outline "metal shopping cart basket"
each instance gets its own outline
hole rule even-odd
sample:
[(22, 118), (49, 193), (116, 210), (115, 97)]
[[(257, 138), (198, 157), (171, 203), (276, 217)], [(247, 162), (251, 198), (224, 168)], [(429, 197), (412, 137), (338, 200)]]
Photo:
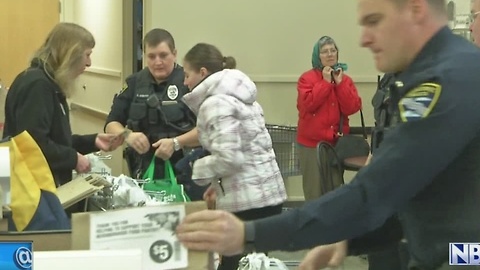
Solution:
[(273, 148), (275, 152), (277, 161), (278, 164), (283, 177), (285, 178), (287, 177), (301, 175), (299, 164), (298, 151), (298, 146), (296, 142), (296, 138), (297, 128), (292, 126), (284, 126), (280, 125), (266, 124), (266, 127), (270, 134), (272, 140)]

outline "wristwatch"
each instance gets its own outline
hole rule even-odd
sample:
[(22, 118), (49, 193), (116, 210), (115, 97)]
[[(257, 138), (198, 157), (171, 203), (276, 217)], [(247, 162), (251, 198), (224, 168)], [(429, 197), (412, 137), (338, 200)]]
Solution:
[(179, 151), (181, 148), (181, 146), (177, 138), (175, 138), (177, 137), (173, 138), (174, 147), (174, 151)]
[(246, 221), (244, 227), (244, 232), (245, 236), (244, 243), (244, 253), (250, 253), (255, 252), (255, 229), (254, 222), (252, 221)]

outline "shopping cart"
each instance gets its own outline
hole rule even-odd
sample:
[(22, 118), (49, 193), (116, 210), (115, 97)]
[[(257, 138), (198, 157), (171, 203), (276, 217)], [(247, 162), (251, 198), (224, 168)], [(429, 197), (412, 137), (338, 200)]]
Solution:
[(298, 146), (296, 142), (296, 138), (297, 128), (292, 126), (284, 126), (280, 125), (266, 124), (266, 127), (270, 134), (272, 141), (273, 148), (275, 152), (278, 165), (283, 177), (285, 178), (293, 176), (301, 175), (299, 164), (298, 151)]

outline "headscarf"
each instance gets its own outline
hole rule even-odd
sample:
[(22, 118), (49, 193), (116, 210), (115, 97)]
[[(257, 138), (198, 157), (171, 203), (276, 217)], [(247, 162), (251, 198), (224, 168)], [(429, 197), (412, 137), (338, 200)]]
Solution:
[(339, 55), (338, 50), (338, 48), (335, 42), (331, 37), (327, 36), (323, 36), (316, 42), (313, 48), (312, 57), (312, 67), (314, 68), (323, 69), (324, 66), (322, 64), (320, 60), (320, 48), (327, 44), (333, 44), (334, 46), (337, 50), (337, 64), (335, 64), (332, 68), (335, 70), (339, 68), (340, 68), (344, 71), (346, 71), (348, 67), (346, 63), (339, 63), (338, 60)]

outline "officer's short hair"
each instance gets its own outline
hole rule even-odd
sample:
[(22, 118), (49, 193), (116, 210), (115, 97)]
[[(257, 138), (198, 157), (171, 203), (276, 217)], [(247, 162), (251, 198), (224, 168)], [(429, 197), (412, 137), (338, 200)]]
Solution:
[(236, 61), (234, 57), (228, 56), (223, 56), (218, 48), (210, 44), (202, 43), (198, 43), (188, 51), (183, 60), (190, 65), (193, 70), (198, 71), (203, 67), (207, 69), (208, 72), (213, 73), (220, 71), (224, 69), (234, 69), (236, 66)]
[[(442, 13), (446, 13), (446, 0), (426, 0), (430, 5), (438, 11)], [(403, 6), (409, 0), (389, 0), (392, 1), (399, 6)]]
[(145, 52), (145, 50), (146, 46), (155, 47), (159, 44), (165, 41), (172, 52), (175, 50), (175, 42), (173, 37), (170, 32), (164, 29), (156, 28), (151, 30), (145, 35), (143, 42), (143, 47)]

